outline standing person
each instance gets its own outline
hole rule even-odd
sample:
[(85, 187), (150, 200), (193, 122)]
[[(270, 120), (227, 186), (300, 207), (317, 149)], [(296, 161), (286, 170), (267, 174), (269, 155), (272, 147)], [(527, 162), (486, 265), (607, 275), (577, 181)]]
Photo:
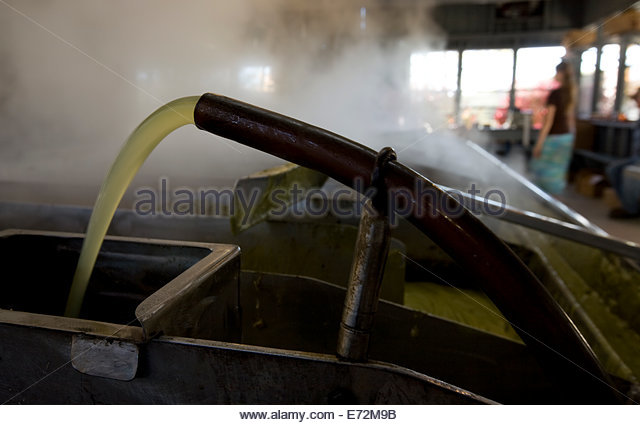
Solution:
[(557, 194), (562, 192), (566, 186), (566, 175), (572, 155), (575, 129), (575, 117), (574, 108), (576, 96), (576, 88), (572, 66), (568, 62), (562, 61), (556, 68), (555, 80), (559, 83), (559, 87), (551, 91), (548, 97), (546, 106), (547, 112), (536, 143), (533, 149), (531, 168), (534, 175), (534, 182), (545, 191), (552, 194)]

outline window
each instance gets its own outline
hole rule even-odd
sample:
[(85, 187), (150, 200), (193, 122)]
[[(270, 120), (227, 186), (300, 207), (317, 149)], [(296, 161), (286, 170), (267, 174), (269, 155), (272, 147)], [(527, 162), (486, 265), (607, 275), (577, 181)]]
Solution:
[(636, 44), (632, 44), (628, 46), (626, 53), (626, 69), (624, 77), (625, 79), (625, 96), (622, 102), (622, 111), (628, 120), (638, 120), (640, 117), (640, 111), (635, 101), (629, 97), (633, 95), (640, 89), (640, 45)]
[(273, 92), (275, 87), (271, 72), (271, 66), (248, 66), (241, 69), (238, 75), (238, 79), (241, 87), (247, 90), (263, 92)]
[(601, 82), (599, 89), (599, 95), (597, 109), (598, 114), (602, 116), (611, 116), (614, 111), (614, 107), (617, 84), (618, 69), (619, 65), (620, 45), (616, 44), (609, 44), (602, 47), (601, 59), (600, 60)]
[(555, 68), (561, 61), (566, 52), (565, 48), (560, 46), (547, 47), (523, 48), (518, 50), (516, 60), (515, 91), (515, 107), (524, 112), (530, 112), (532, 116), (532, 123), (535, 128), (541, 128), (543, 120), (543, 113), (549, 91), (556, 85), (553, 78), (556, 72)]
[(592, 110), (592, 106), (594, 86), (594, 77), (596, 68), (597, 56), (597, 48), (593, 47), (582, 53), (581, 57), (580, 74), (580, 80), (578, 102), (578, 115), (587, 117), (591, 115)]
[(467, 50), (463, 52), (462, 59), (461, 92), (461, 120), (466, 126), (477, 125), (498, 128), (505, 125), (506, 117), (505, 112), (508, 108), (512, 80), (514, 53), (513, 49), (491, 49), (487, 50)]
[(452, 125), (455, 119), (455, 94), (457, 90), (457, 80), (459, 56), (458, 51), (433, 51), (429, 52), (417, 52), (412, 54), (410, 58), (410, 87), (413, 93), (414, 102), (424, 102), (434, 106), (444, 115), (443, 119)]

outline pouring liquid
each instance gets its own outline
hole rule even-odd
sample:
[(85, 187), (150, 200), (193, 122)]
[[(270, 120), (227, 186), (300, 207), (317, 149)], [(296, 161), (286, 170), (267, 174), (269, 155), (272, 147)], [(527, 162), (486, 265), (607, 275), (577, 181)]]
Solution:
[(102, 184), (101, 188), (94, 206), (65, 308), (65, 317), (78, 317), (93, 268), (103, 241), (113, 216), (128, 186), (146, 159), (156, 146), (170, 133), (178, 128), (188, 124), (194, 124), (193, 113), (200, 96), (192, 96), (178, 99), (168, 103), (158, 109), (141, 123), (129, 137), (121, 149)]

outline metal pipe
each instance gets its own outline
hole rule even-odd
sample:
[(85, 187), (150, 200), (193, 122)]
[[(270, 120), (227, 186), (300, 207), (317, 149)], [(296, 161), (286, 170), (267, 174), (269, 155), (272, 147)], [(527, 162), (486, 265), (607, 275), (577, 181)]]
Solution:
[[(454, 259), (476, 275), (485, 292), (496, 305), (550, 374), (559, 384), (567, 386), (567, 397), (576, 402), (614, 403), (619, 401), (607, 375), (579, 331), (540, 282), (512, 251), (471, 213), (466, 209), (456, 216), (445, 213), (446, 205), (458, 205), (457, 201), (415, 171), (395, 161), (389, 164), (384, 183), (389, 190), (400, 189), (411, 193), (407, 203), (411, 210), (409, 220)], [(198, 128), (241, 143), (298, 164), (321, 172), (354, 189), (371, 186), (371, 171), (378, 157), (375, 151), (336, 134), (291, 118), (235, 100), (212, 94), (204, 94), (194, 109), (194, 121)], [(429, 189), (434, 196), (422, 196), (418, 188)], [(432, 210), (436, 214), (424, 214)], [(358, 180), (365, 185), (356, 184)]]
[(606, 235), (597, 234), (580, 226), (528, 211), (523, 210), (486, 198), (476, 196), (444, 186), (437, 185), (442, 189), (448, 192), (453, 192), (462, 197), (462, 201), (466, 208), (486, 214), (489, 206), (495, 213), (487, 216), (494, 218), (543, 232), (548, 234), (610, 252), (640, 261), (640, 245)]
[(339, 333), (337, 350), (338, 356), (351, 361), (367, 361), (369, 338), (378, 304), (385, 265), (389, 249), (390, 239), (390, 229), (388, 217), (373, 211), (371, 207), (371, 201), (367, 201), (361, 217), (349, 282), (347, 290)]
[(382, 280), (390, 243), (390, 227), (388, 213), (388, 191), (384, 184), (384, 179), (388, 164), (398, 158), (395, 152), (391, 147), (385, 147), (378, 153), (375, 166), (371, 174), (371, 185), (375, 192), (366, 202), (361, 217), (349, 281), (346, 294), (338, 341), (337, 352), (340, 357), (352, 361), (367, 361), (369, 338), (373, 323), (382, 285)]
[(517, 181), (527, 188), (531, 193), (534, 196), (544, 204), (563, 216), (569, 221), (593, 232), (605, 236), (609, 235), (604, 230), (587, 220), (586, 218), (551, 196), (538, 187), (530, 181), (474, 142), (467, 140), (466, 145), (509, 176)]

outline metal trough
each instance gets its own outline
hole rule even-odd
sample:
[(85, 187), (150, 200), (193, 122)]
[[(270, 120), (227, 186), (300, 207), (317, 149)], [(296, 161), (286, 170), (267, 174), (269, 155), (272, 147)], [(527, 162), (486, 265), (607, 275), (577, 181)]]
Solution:
[[(356, 364), (338, 360), (329, 348), (337, 333), (343, 289), (310, 279), (251, 273), (240, 274), (240, 254), (238, 246), (157, 241), (128, 238), (108, 238), (103, 246), (80, 319), (60, 317), (81, 242), (80, 235), (7, 231), (0, 233), (0, 251), (6, 272), (0, 284), (0, 377), (0, 398), (7, 403), (316, 403), (342, 402), (359, 403), (486, 403), (490, 400), (405, 367), (379, 362)], [(327, 300), (328, 304), (318, 303), (318, 296)]]

